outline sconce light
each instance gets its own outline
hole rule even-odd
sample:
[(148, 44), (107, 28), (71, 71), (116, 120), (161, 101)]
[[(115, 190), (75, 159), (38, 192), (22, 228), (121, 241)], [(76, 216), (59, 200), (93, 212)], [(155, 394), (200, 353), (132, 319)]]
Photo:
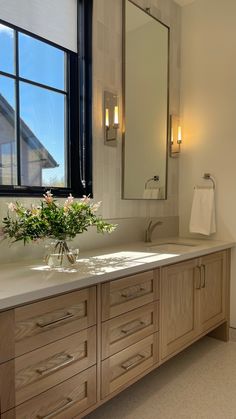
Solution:
[(181, 150), (182, 138), (182, 128), (180, 124), (180, 121), (178, 117), (174, 115), (171, 115), (170, 118), (170, 156), (173, 157), (177, 157), (179, 154)]
[(104, 123), (105, 131), (104, 129), (105, 144), (114, 145), (117, 139), (117, 132), (119, 128), (119, 116), (118, 97), (117, 95), (110, 92), (105, 91), (104, 94)]

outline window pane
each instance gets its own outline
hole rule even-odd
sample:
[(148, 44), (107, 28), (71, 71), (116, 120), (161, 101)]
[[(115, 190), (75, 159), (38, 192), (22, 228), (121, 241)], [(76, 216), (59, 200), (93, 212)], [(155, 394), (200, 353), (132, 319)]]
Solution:
[(15, 128), (15, 83), (13, 80), (3, 76), (0, 76), (0, 185), (17, 185), (16, 160), (16, 151)]
[(38, 40), (32, 37), (19, 33), (19, 73), (21, 77), (46, 85), (63, 90), (65, 89), (65, 81), (64, 83), (65, 73), (64, 63), (65, 57), (65, 53), (59, 49)]
[(67, 168), (65, 164), (67, 144), (65, 133), (65, 95), (57, 93), (25, 83), (20, 83), (20, 107), (21, 129), (21, 184), (25, 186), (44, 186), (67, 187), (66, 174)]
[(0, 70), (9, 73), (13, 74), (15, 72), (14, 65), (14, 31), (10, 28), (4, 25), (0, 24)]

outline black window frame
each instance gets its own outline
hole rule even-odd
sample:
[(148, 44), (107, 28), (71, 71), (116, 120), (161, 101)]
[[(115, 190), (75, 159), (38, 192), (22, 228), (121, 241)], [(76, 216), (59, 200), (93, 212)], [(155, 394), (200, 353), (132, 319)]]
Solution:
[[(68, 85), (67, 89), (68, 153), (68, 169), (69, 173), (70, 187), (27, 186), (11, 185), (0, 185), (0, 196), (27, 197), (39, 197), (49, 189), (57, 197), (67, 197), (70, 193), (75, 197), (81, 197), (85, 195), (92, 197), (92, 108), (92, 26), (93, 0), (77, 0), (78, 6), (77, 24), (78, 46), (78, 53), (73, 52), (26, 30), (0, 19), (0, 23), (16, 31), (16, 55), (18, 52), (18, 32), (22, 33), (64, 51), (67, 55), (67, 79)], [(19, 93), (16, 87), (16, 120), (18, 135), (20, 122), (19, 115)], [(18, 81), (25, 81), (18, 75), (18, 70), (16, 67), (16, 75), (11, 76), (3, 71), (0, 71), (0, 75), (5, 76)], [(36, 85), (40, 87), (46, 87), (42, 84), (30, 80), (31, 85)], [(20, 154), (17, 152), (17, 162), (20, 158)], [(51, 88), (52, 92), (60, 89)], [(46, 86), (49, 91), (50, 87)]]

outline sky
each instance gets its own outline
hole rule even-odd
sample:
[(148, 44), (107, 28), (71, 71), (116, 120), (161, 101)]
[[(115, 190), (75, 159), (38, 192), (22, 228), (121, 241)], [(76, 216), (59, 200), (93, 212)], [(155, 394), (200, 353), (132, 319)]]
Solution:
[[(48, 182), (50, 177), (56, 177), (60, 179), (64, 176), (64, 105), (65, 97), (63, 94), (57, 93), (22, 82), (20, 85), (20, 107), (21, 117), (53, 157), (59, 165), (59, 168), (43, 170), (43, 178)], [(24, 34), (19, 34), (19, 73), (21, 77), (62, 90), (64, 90), (64, 52)], [(11, 74), (15, 74), (14, 63), (14, 34), (13, 30), (0, 24), (0, 70)], [(4, 76), (0, 76), (0, 92), (15, 109), (15, 104), (14, 81)]]

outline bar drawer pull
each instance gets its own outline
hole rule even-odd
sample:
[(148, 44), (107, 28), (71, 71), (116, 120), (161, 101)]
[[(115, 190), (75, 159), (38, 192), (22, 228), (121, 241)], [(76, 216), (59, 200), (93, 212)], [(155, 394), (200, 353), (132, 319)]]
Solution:
[(69, 396), (66, 400), (66, 401), (62, 406), (46, 415), (42, 415), (38, 414), (37, 417), (37, 419), (50, 419), (54, 417), (58, 414), (62, 412), (66, 409), (70, 407), (70, 406), (74, 404), (74, 402)]
[(203, 280), (203, 282), (201, 284), (201, 288), (205, 288), (206, 286), (206, 267), (203, 263), (203, 265), (201, 265), (201, 277)]
[(39, 320), (36, 324), (38, 327), (43, 328), (47, 327), (60, 322), (71, 318), (74, 317), (74, 314), (67, 312), (65, 315), (60, 317), (53, 320), (49, 320), (49, 321), (43, 319)]
[(140, 330), (141, 329), (145, 326), (145, 322), (141, 321), (142, 320), (138, 320), (136, 321), (131, 323), (122, 328), (121, 332), (125, 334), (130, 334)]
[(201, 289), (201, 266), (196, 266), (195, 269), (196, 272), (197, 270), (198, 274), (198, 284), (196, 285), (196, 289), (199, 290)]
[(121, 366), (121, 367), (127, 371), (128, 371), (142, 362), (145, 358), (145, 356), (141, 354), (139, 354), (137, 355), (123, 363)]
[(51, 367), (43, 366), (36, 369), (36, 372), (42, 376), (44, 376), (56, 371), (72, 363), (75, 359), (73, 355), (67, 354), (62, 353), (51, 359), (49, 360), (50, 364), (54, 363), (59, 360), (60, 362), (63, 357), (64, 360), (58, 364), (54, 365)]
[(123, 297), (129, 299), (138, 297), (142, 292), (146, 290), (146, 288), (142, 286), (140, 286), (138, 290), (135, 291), (137, 292), (132, 293), (132, 290), (128, 289), (128, 290), (122, 292), (121, 295)]

